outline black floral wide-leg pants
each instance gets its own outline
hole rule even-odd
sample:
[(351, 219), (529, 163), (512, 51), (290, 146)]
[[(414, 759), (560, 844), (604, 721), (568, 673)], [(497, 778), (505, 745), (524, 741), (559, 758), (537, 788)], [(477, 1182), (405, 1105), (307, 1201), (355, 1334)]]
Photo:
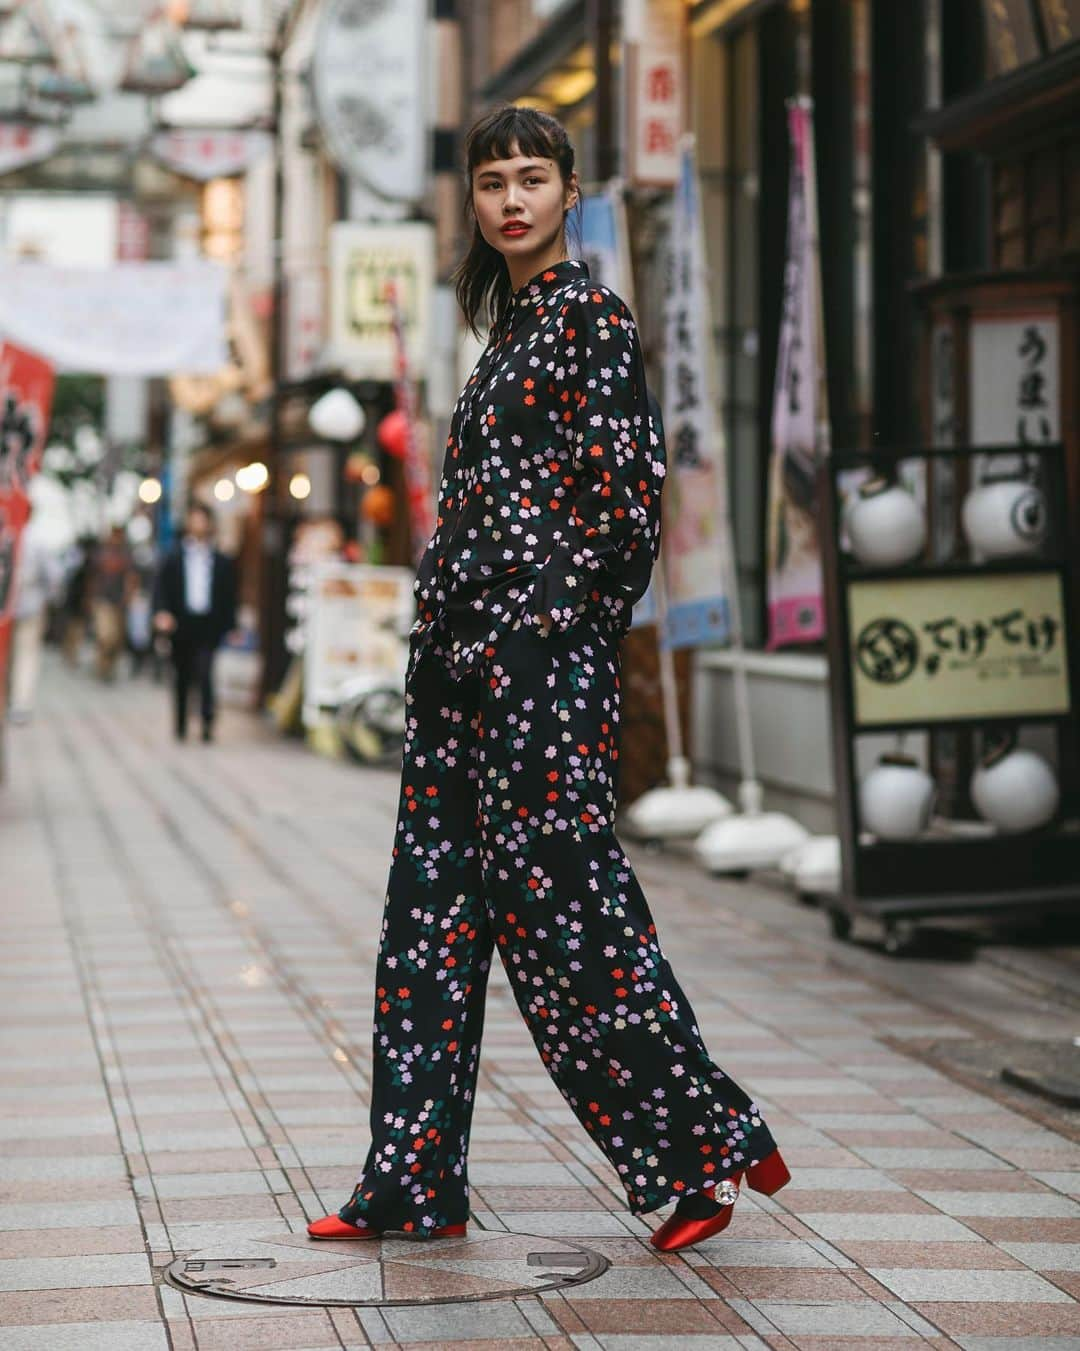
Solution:
[(497, 948), (519, 1007), (546, 1067), (577, 1117), (619, 1173), (632, 1213), (642, 1214), (712, 1185), (770, 1154), (776, 1145), (753, 1100), (712, 1062), (702, 1041), (692, 1009), (664, 956), (647, 902), (615, 834), (620, 689), (618, 638), (601, 620), (586, 616), (567, 630), (546, 634), (526, 623), (507, 631), (479, 668), (458, 679), (451, 674), (438, 643), (430, 645), (410, 667), (401, 793), (377, 967), (370, 1149), (358, 1185), (339, 1216), (354, 1225), (422, 1234), (468, 1217), (467, 1155), (492, 950)]

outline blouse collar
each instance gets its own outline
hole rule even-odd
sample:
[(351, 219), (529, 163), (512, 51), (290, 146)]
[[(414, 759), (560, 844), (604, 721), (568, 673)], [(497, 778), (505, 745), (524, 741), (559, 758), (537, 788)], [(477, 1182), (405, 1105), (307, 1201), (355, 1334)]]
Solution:
[(536, 274), (513, 293), (513, 301), (515, 305), (522, 306), (536, 303), (555, 290), (574, 280), (584, 280), (590, 276), (588, 265), (583, 260), (567, 259), (551, 265)]

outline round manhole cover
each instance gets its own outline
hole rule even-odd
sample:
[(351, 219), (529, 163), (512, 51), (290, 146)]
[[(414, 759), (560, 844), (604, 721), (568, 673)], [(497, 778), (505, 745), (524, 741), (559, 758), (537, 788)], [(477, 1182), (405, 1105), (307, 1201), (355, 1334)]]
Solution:
[(362, 1241), (312, 1241), (305, 1235), (278, 1234), (221, 1244), (175, 1259), (164, 1272), (166, 1281), (188, 1293), (267, 1303), (334, 1306), (452, 1303), (514, 1297), (581, 1284), (602, 1274), (611, 1265), (605, 1257), (562, 1238), (476, 1229), (461, 1239), (417, 1240), (394, 1236)]

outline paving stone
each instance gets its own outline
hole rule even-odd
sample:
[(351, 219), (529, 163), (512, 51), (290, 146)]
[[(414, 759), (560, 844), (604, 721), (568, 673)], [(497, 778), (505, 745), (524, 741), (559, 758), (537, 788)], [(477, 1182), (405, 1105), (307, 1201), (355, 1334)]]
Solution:
[(932, 1271), (917, 1269), (877, 1268), (870, 1271), (871, 1275), (906, 1301), (930, 1301), (953, 1302), (957, 1301), (1039, 1303), (1071, 1302), (1069, 1296), (1033, 1272), (1009, 1270), (992, 1271), (939, 1269)]

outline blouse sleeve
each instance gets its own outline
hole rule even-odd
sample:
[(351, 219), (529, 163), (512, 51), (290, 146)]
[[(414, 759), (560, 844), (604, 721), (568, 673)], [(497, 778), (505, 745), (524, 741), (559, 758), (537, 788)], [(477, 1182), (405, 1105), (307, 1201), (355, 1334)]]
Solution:
[(540, 572), (532, 603), (535, 614), (551, 614), (554, 628), (566, 630), (584, 610), (597, 573), (606, 571), (605, 590), (624, 593), (629, 606), (643, 593), (660, 544), (660, 479), (664, 471), (658, 431), (650, 416), (644, 364), (636, 326), (627, 306), (614, 294), (596, 290), (571, 303), (564, 320), (567, 387), (571, 409), (566, 426), (576, 479), (563, 524), (562, 536)]

